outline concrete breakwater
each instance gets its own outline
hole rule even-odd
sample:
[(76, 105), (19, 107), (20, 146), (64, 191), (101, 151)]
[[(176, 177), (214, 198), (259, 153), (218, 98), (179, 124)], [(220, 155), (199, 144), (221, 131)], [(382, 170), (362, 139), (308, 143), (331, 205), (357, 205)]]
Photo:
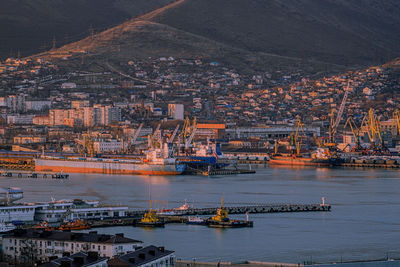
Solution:
[[(331, 205), (327, 204), (262, 204), (258, 205), (238, 206), (225, 206), (229, 214), (264, 213), (271, 213), (294, 212), (326, 212), (331, 210)], [(213, 207), (211, 208), (192, 208), (184, 210), (172, 210), (168, 212), (176, 216), (184, 216), (207, 215), (211, 215), (216, 214), (219, 207)], [(129, 214), (134, 217), (143, 215), (148, 210), (138, 210), (134, 211), (130, 211)]]

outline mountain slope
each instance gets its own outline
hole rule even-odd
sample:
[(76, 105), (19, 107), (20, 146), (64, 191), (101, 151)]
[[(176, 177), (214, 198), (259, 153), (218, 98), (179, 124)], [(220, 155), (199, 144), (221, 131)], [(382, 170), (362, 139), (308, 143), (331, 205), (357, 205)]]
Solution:
[(100, 33), (92, 37), (88, 37), (80, 41), (66, 45), (58, 49), (37, 55), (39, 57), (51, 58), (53, 60), (68, 57), (68, 60), (61, 60), (59, 64), (73, 66), (74, 68), (81, 67), (81, 56), (84, 55), (86, 64), (97, 67), (101, 66), (105, 68), (107, 62), (111, 62), (117, 64), (133, 59), (145, 59), (149, 57), (161, 57), (170, 56), (182, 58), (189, 58), (198, 57), (208, 60), (216, 60), (229, 66), (234, 66), (243, 71), (253, 71), (257, 70), (261, 71), (270, 70), (278, 66), (285, 66), (285, 70), (295, 70), (300, 66), (310, 72), (314, 72), (326, 68), (326, 64), (315, 62), (306, 62), (299, 59), (274, 55), (263, 53), (251, 53), (245, 50), (232, 47), (203, 37), (178, 30), (169, 26), (153, 22), (141, 20), (132, 20)]
[(0, 1), (0, 41), (2, 45), (0, 47), (0, 59), (11, 56), (16, 56), (19, 50), (22, 56), (25, 56), (50, 49), (52, 45), (53, 38), (55, 38), (57, 48), (64, 44), (79, 40), (88, 36), (93, 32), (99, 32), (105, 29), (119, 24), (129, 19), (161, 7), (174, 0), (65, 0), (9, 0), (7, 1)]
[(335, 64), (352, 65), (379, 63), (400, 55), (400, 6), (398, 1), (392, 0), (383, 1), (373, 0), (268, 0), (188, 0), (172, 9), (168, 9), (146, 19), (171, 26), (175, 28), (240, 48), (255, 52), (264, 52), (293, 57), (311, 58)]
[(246, 70), (268, 71), (275, 70), (294, 71), (303, 70), (309, 73), (321, 71), (341, 71), (347, 68), (379, 64), (396, 57), (400, 54), (400, 16), (400, 5), (394, 0), (381, 1), (375, 0), (248, 0), (179, 0), (137, 17), (105, 31), (40, 55), (62, 58), (68, 55), (80, 62), (81, 52), (91, 65), (103, 66), (105, 61), (125, 61), (131, 58), (140, 58), (166, 56), (183, 57), (200, 57), (219, 61)]

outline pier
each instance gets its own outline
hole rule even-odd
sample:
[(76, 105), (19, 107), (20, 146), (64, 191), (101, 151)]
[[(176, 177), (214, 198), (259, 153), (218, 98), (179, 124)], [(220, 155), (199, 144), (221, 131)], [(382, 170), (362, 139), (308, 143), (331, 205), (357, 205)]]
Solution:
[[(300, 212), (327, 212), (331, 210), (331, 205), (327, 204), (258, 204), (260, 205), (237, 206), (225, 206), (229, 214), (243, 214), (250, 213), (248, 214), (267, 213), (277, 213)], [(213, 207), (211, 208), (193, 208), (185, 210), (170, 210), (173, 212), (173, 216), (185, 216), (208, 215), (214, 215), (217, 211), (219, 207)], [(143, 215), (148, 210), (135, 210), (129, 212), (130, 216), (135, 217)]]
[[(272, 205), (268, 205), (236, 206), (230, 206), (225, 207), (229, 214), (243, 214), (250, 213), (248, 214), (265, 213), (273, 213), (296, 212), (313, 212), (317, 211), (322, 212), (330, 211), (331, 206), (327, 204), (292, 204)], [(209, 208), (191, 209), (179, 211), (175, 211), (177, 216), (183, 216), (206, 215), (211, 215), (217, 212), (218, 207), (213, 208)]]
[(392, 169), (396, 169), (400, 168), (400, 165), (396, 164), (388, 163), (384, 164), (386, 163), (341, 163), (341, 164), (337, 166), (341, 167), (345, 167), (358, 168), (381, 168)]
[(0, 177), (19, 178), (43, 179), (68, 179), (70, 174), (51, 172), (44, 172), (28, 171), (24, 171), (9, 170), (5, 171), (0, 171)]

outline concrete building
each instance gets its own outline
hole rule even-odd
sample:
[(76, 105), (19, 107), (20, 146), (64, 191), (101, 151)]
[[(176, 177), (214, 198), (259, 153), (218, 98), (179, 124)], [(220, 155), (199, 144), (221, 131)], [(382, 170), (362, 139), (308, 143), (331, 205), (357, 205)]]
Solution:
[(27, 100), (25, 103), (25, 110), (28, 111), (40, 111), (44, 109), (52, 107), (51, 106), (51, 101), (49, 100)]
[(16, 136), (13, 138), (13, 142), (16, 144), (29, 144), (38, 143), (42, 143), (46, 142), (46, 137), (42, 136), (35, 136), (19, 135), (21, 136)]
[(22, 115), (19, 114), (15, 115), (8, 115), (7, 118), (7, 124), (24, 125), (29, 124), (33, 124), (33, 121), (34, 115)]
[(49, 126), (56, 126), (65, 125), (65, 124), (64, 120), (69, 118), (69, 110), (67, 109), (51, 109), (49, 112)]
[(89, 107), (90, 102), (88, 101), (90, 100), (73, 100), (75, 101), (71, 101), (71, 108), (74, 109), (80, 109), (85, 107)]
[(126, 148), (127, 145), (120, 141), (115, 139), (103, 140), (105, 139), (101, 139), (93, 142), (93, 148), (95, 153), (110, 152), (112, 152), (120, 150), (124, 148)]
[(155, 267), (153, 266), (162, 267), (171, 267), (175, 266), (175, 256), (174, 251), (165, 250), (164, 247), (149, 246), (135, 251), (109, 260), (107, 265), (110, 267), (119, 267), (123, 266), (128, 267)]
[(171, 118), (178, 120), (183, 120), (184, 118), (184, 105), (182, 104), (168, 104), (168, 116)]
[(16, 113), (25, 111), (25, 95), (21, 94), (22, 95), (10, 95), (6, 97), (6, 105), (11, 111), (12, 112)]
[[(288, 137), (290, 135), (296, 130), (295, 126), (292, 127), (288, 126), (271, 126), (269, 127), (241, 127), (226, 129), (225, 131), (227, 136), (231, 138), (253, 138), (272, 139), (276, 139)], [(320, 136), (320, 127), (303, 127), (304, 133), (309, 136), (314, 136), (316, 137)]]
[(33, 124), (38, 125), (49, 125), (49, 116), (47, 115), (35, 115), (33, 119)]
[(121, 111), (119, 107), (107, 106), (98, 105), (94, 105), (94, 124), (97, 125), (109, 125), (113, 122), (117, 122), (121, 120)]
[(67, 253), (72, 254), (80, 252), (97, 252), (99, 256), (112, 258), (113, 257), (123, 255), (127, 253), (135, 251), (143, 242), (128, 238), (121, 234), (111, 235), (99, 234), (95, 231), (87, 233), (82, 233), (55, 231), (47, 231), (32, 229), (17, 229), (3, 237), (3, 254), (4, 260), (11, 263), (18, 264), (30, 261), (34, 262), (39, 261), (45, 262), (55, 256), (60, 258)]

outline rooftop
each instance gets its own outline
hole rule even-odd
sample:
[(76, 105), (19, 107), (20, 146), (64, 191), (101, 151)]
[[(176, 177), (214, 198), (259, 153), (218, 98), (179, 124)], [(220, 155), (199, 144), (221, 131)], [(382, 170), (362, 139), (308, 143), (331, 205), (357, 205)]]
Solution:
[(143, 265), (147, 263), (151, 262), (157, 259), (170, 255), (174, 253), (174, 251), (166, 250), (162, 247), (157, 247), (152, 245), (138, 250), (134, 252), (123, 255), (109, 260), (107, 265), (110, 267), (131, 267)]
[(47, 240), (68, 241), (84, 242), (101, 243), (117, 244), (132, 243), (142, 243), (142, 241), (136, 240), (129, 238), (124, 237), (123, 233), (112, 235), (102, 234), (98, 234), (95, 230), (88, 233), (83, 233), (60, 231), (48, 231), (33, 229), (17, 229), (4, 236), (3, 238), (11, 238), (13, 237), (18, 238), (43, 239)]
[(57, 267), (62, 266), (67, 267), (65, 266), (72, 267), (78, 267), (91, 266), (97, 263), (100, 263), (106, 260), (108, 258), (102, 258), (97, 256), (99, 255), (95, 252), (83, 253), (84, 252), (79, 252), (69, 256), (61, 257), (63, 258), (53, 260), (47, 263), (38, 266), (43, 267)]

